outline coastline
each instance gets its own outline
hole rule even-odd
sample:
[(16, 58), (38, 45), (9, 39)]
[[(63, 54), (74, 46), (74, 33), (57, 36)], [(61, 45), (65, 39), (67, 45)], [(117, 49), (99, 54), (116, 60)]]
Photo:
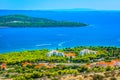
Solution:
[(5, 27), (1, 26), (3, 27), (0, 26), (0, 28), (8, 28), (10, 27)]
[[(37, 48), (25, 49), (26, 48), (21, 49), (9, 50), (11, 51), (7, 50), (9, 51), (4, 51), (0, 52), (0, 54), (4, 54), (8, 53), (17, 52), (30, 51), (42, 50), (47, 49), (45, 50), (50, 50), (63, 49), (67, 48), (69, 47), (60, 47), (62, 48), (55, 47), (57, 48)], [(75, 46), (71, 47), (68, 48), (82, 47), (87, 47), (85, 48), (90, 47), (113, 47), (120, 48), (120, 46)]]

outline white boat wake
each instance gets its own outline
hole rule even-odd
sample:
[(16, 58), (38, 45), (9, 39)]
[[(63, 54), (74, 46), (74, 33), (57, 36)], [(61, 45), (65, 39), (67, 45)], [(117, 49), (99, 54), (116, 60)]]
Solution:
[(65, 41), (60, 43), (59, 42), (58, 46), (62, 46), (65, 42), (66, 43)]
[(73, 41), (74, 40), (69, 40), (71, 41), (64, 41), (59, 43), (58, 46), (63, 46), (63, 44)]
[(36, 47), (43, 46), (49, 46), (53, 44), (39, 44), (35, 46), (38, 46)]

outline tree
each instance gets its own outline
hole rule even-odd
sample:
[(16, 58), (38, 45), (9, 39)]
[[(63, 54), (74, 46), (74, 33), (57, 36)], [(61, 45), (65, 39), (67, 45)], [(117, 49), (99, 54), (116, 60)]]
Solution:
[(117, 80), (115, 77), (111, 77), (110, 80)]
[(104, 76), (97, 74), (96, 73), (93, 77), (93, 80), (103, 80)]
[(107, 66), (106, 69), (106, 71), (112, 71), (114, 68), (110, 66)]

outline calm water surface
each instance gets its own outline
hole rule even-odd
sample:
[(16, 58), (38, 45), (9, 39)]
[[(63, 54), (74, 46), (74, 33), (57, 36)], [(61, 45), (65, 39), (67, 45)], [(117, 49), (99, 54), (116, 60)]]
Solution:
[(57, 20), (76, 21), (78, 21), (90, 24), (89, 26), (85, 27), (64, 28), (23, 28), (1, 28), (0, 31), (0, 53), (7, 52), (24, 50), (39, 49), (45, 48), (52, 49), (67, 47), (80, 46), (120, 46), (120, 11), (100, 11), (86, 12), (88, 11), (82, 12), (58, 12), (40, 11), (0, 11), (1, 14), (0, 15), (17, 14), (23, 14), (36, 17), (40, 17), (53, 19)]

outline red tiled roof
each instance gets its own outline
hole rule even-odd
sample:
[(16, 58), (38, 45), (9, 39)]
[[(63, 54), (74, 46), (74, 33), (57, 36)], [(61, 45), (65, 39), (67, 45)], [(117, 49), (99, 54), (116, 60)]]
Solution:
[(54, 68), (54, 66), (46, 66), (46, 68)]
[(44, 67), (47, 66), (43, 63), (40, 63), (39, 65), (40, 67)]
[(91, 65), (89, 64), (84, 65), (89, 68), (90, 68)]
[(43, 64), (45, 63), (41, 63), (37, 65), (33, 68), (39, 68), (43, 67), (50, 68), (54, 68), (54, 66), (51, 62), (49, 65)]
[(24, 62), (23, 61), (22, 66), (24, 66), (24, 67), (28, 65), (32, 66), (32, 63), (26, 62)]
[(7, 68), (6, 67), (6, 63), (2, 63), (0, 67), (3, 69)]
[(38, 65), (37, 65), (33, 67), (36, 68), (36, 69), (41, 67)]
[(75, 53), (66, 53), (65, 56), (67, 57), (71, 57), (69, 56), (75, 57)]
[(38, 68), (45, 67), (47, 66), (43, 63), (41, 63), (39, 64), (34, 66), (34, 68)]
[(120, 60), (112, 60), (112, 62), (120, 62)]
[(116, 60), (112, 60), (111, 62), (106, 62), (100, 61), (102, 62), (97, 62), (97, 65), (101, 65), (108, 66), (115, 66), (115, 64)]
[(114, 66), (115, 64), (116, 63), (110, 62), (105, 62), (106, 66)]

